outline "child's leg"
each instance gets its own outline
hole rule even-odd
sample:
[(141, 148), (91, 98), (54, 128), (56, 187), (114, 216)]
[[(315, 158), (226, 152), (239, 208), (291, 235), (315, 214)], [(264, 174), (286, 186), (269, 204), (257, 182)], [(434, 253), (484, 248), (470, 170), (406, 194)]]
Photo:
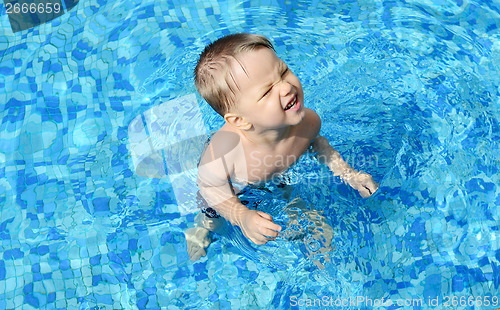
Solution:
[[(332, 250), (331, 241), (333, 237), (333, 229), (327, 222), (326, 218), (320, 214), (317, 210), (308, 210), (304, 201), (300, 198), (296, 198), (287, 206), (286, 211), (290, 220), (289, 226), (294, 225), (297, 229), (288, 235), (289, 240), (303, 239), (307, 252), (305, 253), (309, 258), (313, 258), (315, 263), (320, 269), (324, 268), (323, 264), (315, 258), (315, 255), (320, 254), (326, 254)], [(307, 226), (307, 230), (303, 230), (304, 225), (300, 222), (305, 220), (311, 224)], [(324, 261), (330, 261), (327, 256)]]
[(333, 250), (331, 243), (333, 236), (333, 229), (327, 222), (325, 217), (319, 214), (317, 210), (311, 210), (307, 212), (307, 217), (315, 224), (309, 227), (310, 234), (308, 234), (308, 238), (304, 240), (306, 247), (308, 250), (308, 257), (315, 258), (313, 262), (315, 263), (318, 268), (323, 269), (324, 267), (322, 263), (318, 259), (322, 258), (318, 255), (325, 254), (323, 257), (325, 262), (329, 262), (330, 260), (329, 256), (325, 255)]
[(195, 227), (190, 228), (185, 231), (185, 233), (187, 244), (187, 248), (189, 256), (192, 261), (196, 261), (201, 257), (206, 255), (206, 249), (212, 241), (210, 232), (215, 231), (223, 225), (223, 221), (225, 220), (220, 217), (218, 218), (210, 218), (201, 212), (195, 217)]

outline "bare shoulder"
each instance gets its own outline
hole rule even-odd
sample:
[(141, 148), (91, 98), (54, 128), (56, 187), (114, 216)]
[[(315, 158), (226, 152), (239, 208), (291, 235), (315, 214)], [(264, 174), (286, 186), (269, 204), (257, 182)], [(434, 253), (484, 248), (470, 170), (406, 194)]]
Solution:
[(321, 127), (321, 120), (319, 116), (314, 110), (307, 108), (305, 108), (305, 116), (303, 121), (301, 124), (301, 126), (305, 132), (306, 132), (309, 139), (313, 139), (319, 134)]
[(210, 143), (206, 147), (203, 152), (201, 156), (200, 164), (203, 165), (209, 163), (213, 163), (218, 162), (226, 167), (222, 170), (229, 174), (236, 156), (241, 147), (241, 140), (238, 134), (230, 130), (227, 130), (224, 126), (214, 134), (210, 137)]

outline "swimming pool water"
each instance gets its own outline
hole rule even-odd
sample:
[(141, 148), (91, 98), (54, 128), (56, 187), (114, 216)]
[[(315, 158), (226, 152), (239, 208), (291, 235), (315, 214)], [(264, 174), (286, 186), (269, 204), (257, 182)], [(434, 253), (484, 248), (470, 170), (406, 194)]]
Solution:
[[(493, 296), (500, 296), (500, 190), (499, 186), (500, 52), (500, 5), (492, 1), (263, 1), (199, 1), (187, 4), (181, 1), (97, 1), (80, 1), (70, 12), (48, 23), (13, 34), (4, 7), (1, 11), (0, 73), (0, 309), (303, 309), (316, 298), (324, 301), (308, 308), (371, 309), (365, 302), (339, 306), (334, 301), (364, 298), (395, 301), (388, 309), (494, 309)], [(225, 34), (244, 31), (270, 36), (279, 55), (303, 82), (307, 106), (316, 110), (323, 120), (322, 132), (351, 164), (372, 174), (381, 185), (377, 194), (364, 200), (306, 155), (287, 173), (293, 197), (300, 197), (322, 213), (334, 229), (335, 250), (319, 258), (332, 260), (321, 271), (307, 256), (303, 240), (287, 241), (283, 238), (258, 248), (246, 243), (237, 230), (228, 231), (225, 237), (216, 237), (206, 256), (193, 264), (187, 256), (183, 231), (192, 225), (194, 214), (181, 213), (176, 203), (175, 186), (168, 178), (153, 179), (138, 175), (132, 159), (129, 132), (132, 120), (158, 105), (195, 92), (191, 75), (199, 52), (208, 43)], [(285, 228), (289, 220), (284, 210), (288, 201), (274, 187), (249, 192), (247, 197), (269, 213)], [(196, 96), (207, 133), (217, 129), (223, 121)], [(188, 120), (179, 122), (183, 130), (190, 130)], [(439, 297), (438, 306), (429, 302)], [(397, 306), (398, 299), (407, 305)]]

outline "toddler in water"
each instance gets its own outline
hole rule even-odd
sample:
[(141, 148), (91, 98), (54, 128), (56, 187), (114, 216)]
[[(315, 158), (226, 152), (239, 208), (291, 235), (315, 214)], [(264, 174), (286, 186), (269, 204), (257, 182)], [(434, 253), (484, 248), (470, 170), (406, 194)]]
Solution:
[(320, 117), (312, 110), (305, 107), (303, 90), (300, 81), (276, 54), (272, 45), (267, 38), (259, 35), (241, 33), (226, 36), (208, 45), (201, 54), (195, 69), (195, 83), (199, 92), (215, 111), (224, 117), (225, 123), (212, 137), (209, 144), (203, 153), (199, 164), (198, 181), (201, 194), (208, 204), (196, 218), (197, 226), (186, 231), (186, 236), (190, 258), (196, 260), (205, 254), (205, 249), (210, 244), (209, 232), (216, 229), (223, 217), (233, 225), (239, 226), (246, 237), (254, 243), (260, 245), (276, 238), (282, 228), (273, 222), (272, 216), (262, 211), (251, 209), (241, 203), (237, 196), (238, 192), (247, 185), (268, 181), (288, 168), (307, 150), (311, 147), (319, 161), (327, 165), (334, 175), (339, 176), (364, 197), (369, 197), (379, 188), (370, 175), (353, 170), (330, 145), (327, 139), (318, 135), (321, 125)]

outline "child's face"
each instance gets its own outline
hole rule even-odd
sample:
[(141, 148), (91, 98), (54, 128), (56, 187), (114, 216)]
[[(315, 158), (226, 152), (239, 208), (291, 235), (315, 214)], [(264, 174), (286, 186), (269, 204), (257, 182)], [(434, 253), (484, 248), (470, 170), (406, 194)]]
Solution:
[(242, 54), (232, 66), (232, 71), (235, 81), (238, 86), (236, 97), (235, 113), (240, 115), (257, 129), (278, 129), (286, 126), (299, 124), (305, 116), (303, 100), (304, 98), (302, 86), (299, 80), (291, 71), (283, 61), (277, 57), (273, 51), (266, 48), (259, 48), (259, 49)]

